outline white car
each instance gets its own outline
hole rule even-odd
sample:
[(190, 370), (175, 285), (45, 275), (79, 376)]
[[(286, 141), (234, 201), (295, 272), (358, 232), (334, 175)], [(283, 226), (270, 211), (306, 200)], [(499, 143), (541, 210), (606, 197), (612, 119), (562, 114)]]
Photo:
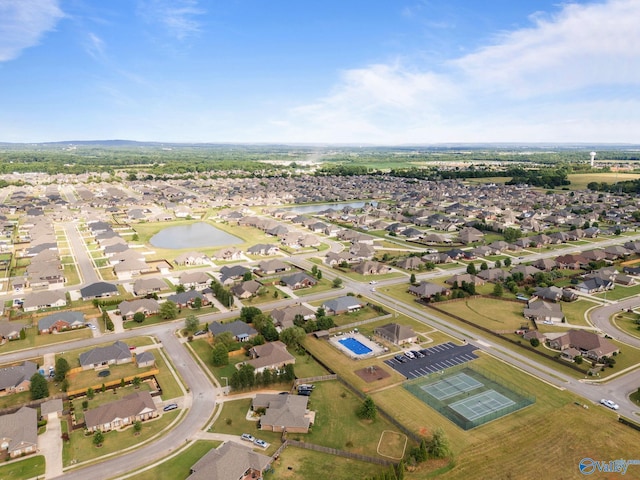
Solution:
[(603, 405), (609, 408), (614, 410), (618, 410), (620, 406), (611, 400), (605, 399), (601, 399), (600, 402)]
[(241, 436), (241, 439), (250, 442), (254, 442), (255, 440), (255, 436), (254, 438), (251, 434), (245, 433), (244, 432)]
[(369, 284), (374, 285), (378, 282), (374, 280), (371, 280), (369, 283)]

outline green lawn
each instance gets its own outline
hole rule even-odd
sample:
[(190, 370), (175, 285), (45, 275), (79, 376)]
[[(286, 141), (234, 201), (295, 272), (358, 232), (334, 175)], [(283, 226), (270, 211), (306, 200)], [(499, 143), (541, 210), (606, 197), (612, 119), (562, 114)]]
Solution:
[(287, 479), (296, 480), (318, 480), (318, 472), (322, 472), (322, 478), (334, 480), (352, 480), (356, 478), (369, 478), (379, 473), (383, 467), (373, 464), (294, 447), (288, 447), (281, 452), (279, 458), (272, 463), (273, 471), (265, 475), (265, 480)]
[[(437, 426), (443, 428), (454, 450), (456, 458), (455, 466), (440, 478), (458, 480), (477, 478), (515, 478), (523, 480), (545, 478), (581, 478), (577, 465), (582, 458), (620, 458), (627, 454), (629, 442), (633, 442), (637, 435), (636, 431), (617, 423), (615, 413), (588, 402), (589, 409), (582, 408), (583, 400), (567, 391), (559, 390), (497, 360), (482, 355), (470, 365), (481, 368), (536, 397), (536, 403), (532, 406), (466, 432), (456, 426), (401, 387), (381, 391), (372, 395), (375, 402), (390, 412), (398, 420), (416, 433), (429, 436)], [(414, 480), (426, 478), (435, 465), (428, 461), (416, 471), (405, 475), (405, 479)], [(513, 452), (528, 452), (545, 451), (555, 453), (545, 456), (545, 462), (540, 462), (536, 455), (520, 455)], [(597, 444), (581, 441), (598, 431), (598, 440)]]
[(591, 173), (569, 174), (568, 178), (571, 183), (569, 188), (573, 190), (583, 190), (587, 188), (587, 184), (591, 182), (602, 182), (613, 183), (636, 179), (640, 178), (640, 174), (626, 173), (603, 173), (600, 172), (596, 173)]
[(640, 294), (640, 284), (632, 286), (624, 286), (616, 284), (614, 289), (603, 293), (599, 293), (594, 295), (596, 297), (608, 300), (619, 300)]
[(586, 326), (590, 326), (590, 325), (585, 318), (585, 313), (590, 309), (599, 305), (599, 304), (580, 297), (577, 301), (571, 302), (562, 302), (560, 305), (568, 323), (575, 325)]
[(620, 329), (631, 335), (640, 338), (640, 326), (634, 322), (640, 318), (638, 314), (624, 312), (614, 315), (613, 323)]
[(34, 456), (31, 456), (20, 461), (5, 465), (0, 466), (0, 480), (24, 480), (38, 477), (45, 474), (45, 457), (41, 455)]
[(161, 399), (166, 400), (176, 398), (182, 396), (183, 393), (175, 377), (169, 369), (162, 355), (158, 352), (153, 352), (156, 360), (156, 365), (160, 372), (155, 376), (162, 389), (162, 394)]
[(93, 443), (93, 436), (85, 436), (83, 428), (70, 433), (70, 441), (63, 445), (63, 465), (67, 466), (71, 465), (71, 460), (76, 460), (77, 463), (95, 459), (107, 454), (117, 452), (138, 444), (152, 437), (170, 424), (178, 415), (179, 411), (165, 412), (159, 417), (153, 420), (142, 422), (142, 429), (139, 436), (135, 436), (132, 426), (122, 431), (112, 431), (104, 434), (104, 442), (101, 448), (96, 447)]
[(455, 302), (434, 304), (438, 308), (447, 312), (472, 321), (475, 324), (493, 331), (514, 331), (530, 323), (523, 316), (524, 303), (519, 303), (488, 298), (474, 298)]
[(153, 468), (136, 473), (135, 480), (185, 480), (190, 474), (190, 468), (201, 458), (212, 449), (217, 448), (221, 442), (215, 441), (197, 441), (174, 457)]
[(88, 402), (87, 411), (108, 403), (111, 403), (137, 391), (150, 391), (152, 387), (147, 383), (143, 382), (138, 389), (131, 385), (103, 392), (97, 390), (94, 397), (91, 399), (84, 397), (73, 400), (74, 412), (77, 422), (82, 422), (84, 418), (84, 410), (82, 405), (84, 401)]
[[(37, 327), (25, 328), (26, 336), (25, 340), (18, 340), (5, 343), (0, 349), (0, 353), (7, 353), (19, 350), (35, 348), (62, 342), (91, 338), (92, 336), (91, 330), (87, 328), (83, 328), (55, 334), (47, 334), (39, 335), (37, 331)], [(19, 317), (15, 320), (22, 321)]]

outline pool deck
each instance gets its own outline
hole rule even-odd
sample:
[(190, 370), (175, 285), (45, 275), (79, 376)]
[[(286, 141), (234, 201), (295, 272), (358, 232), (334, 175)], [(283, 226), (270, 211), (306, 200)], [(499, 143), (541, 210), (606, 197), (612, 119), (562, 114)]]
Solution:
[[(384, 347), (374, 341), (371, 340), (359, 332), (351, 331), (334, 336), (329, 339), (330, 343), (349, 357), (356, 360), (374, 357), (384, 353)], [(354, 352), (346, 346), (340, 343), (339, 341), (347, 338), (353, 338), (371, 350), (371, 351), (364, 354), (358, 354)]]

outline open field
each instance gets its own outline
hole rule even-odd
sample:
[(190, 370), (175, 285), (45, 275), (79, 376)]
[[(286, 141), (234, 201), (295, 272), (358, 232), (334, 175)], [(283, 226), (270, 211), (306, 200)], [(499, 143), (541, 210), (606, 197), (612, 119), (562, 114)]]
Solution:
[(640, 174), (626, 173), (616, 173), (601, 172), (597, 173), (568, 174), (568, 178), (571, 183), (569, 187), (572, 190), (579, 190), (586, 189), (589, 182), (600, 182), (613, 183), (637, 179), (640, 178)]
[(487, 328), (493, 331), (514, 331), (531, 322), (523, 317), (523, 309), (526, 305), (521, 302), (513, 302), (496, 299), (486, 298), (474, 298), (453, 302), (435, 304), (438, 308), (458, 316), (469, 320), (482, 327)]
[[(478, 366), (510, 383), (518, 385), (528, 394), (536, 396), (536, 403), (532, 406), (466, 432), (459, 428), (400, 387), (377, 392), (372, 395), (375, 402), (390, 412), (402, 423), (418, 434), (429, 435), (435, 428), (442, 427), (448, 437), (456, 455), (456, 465), (447, 473), (437, 478), (452, 479), (491, 478), (511, 478), (526, 479), (553, 478), (574, 479), (583, 478), (578, 469), (578, 463), (583, 457), (602, 458), (623, 458), (628, 448), (626, 442), (632, 441), (638, 435), (635, 430), (617, 423), (615, 414), (597, 405), (592, 405), (587, 409), (575, 404), (578, 398), (571, 393), (554, 388), (500, 362), (481, 355), (479, 359), (471, 363), (474, 368)], [(416, 472), (405, 475), (407, 479), (422, 479), (432, 468), (428, 462)], [(545, 451), (545, 462), (540, 462), (537, 455), (520, 455), (513, 452), (530, 452)], [(598, 442), (585, 442), (581, 440), (598, 431)], [(504, 447), (508, 438), (509, 449)]]
[(637, 285), (629, 286), (616, 285), (614, 289), (606, 292), (600, 293), (595, 294), (594, 296), (600, 298), (608, 300), (619, 300), (640, 294), (640, 284)]
[(562, 302), (560, 305), (568, 323), (580, 326), (590, 326), (585, 317), (586, 312), (590, 309), (599, 306), (598, 303), (587, 300), (583, 298), (580, 298), (573, 302)]

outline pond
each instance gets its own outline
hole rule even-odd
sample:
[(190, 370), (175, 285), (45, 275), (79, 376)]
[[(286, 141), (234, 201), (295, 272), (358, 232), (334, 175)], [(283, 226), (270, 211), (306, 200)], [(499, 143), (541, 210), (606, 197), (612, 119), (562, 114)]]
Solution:
[(314, 213), (329, 209), (337, 210), (341, 210), (346, 207), (357, 209), (364, 207), (366, 203), (369, 203), (376, 207), (377, 202), (372, 202), (358, 201), (360, 202), (340, 203), (326, 203), (309, 205), (305, 205), (290, 207), (285, 207), (285, 208), (301, 214)]
[(202, 222), (198, 222), (189, 225), (170, 227), (164, 229), (159, 232), (150, 239), (150, 244), (158, 248), (175, 249), (195, 248), (204, 247), (215, 247), (243, 243), (242, 239), (216, 228), (209, 224)]

